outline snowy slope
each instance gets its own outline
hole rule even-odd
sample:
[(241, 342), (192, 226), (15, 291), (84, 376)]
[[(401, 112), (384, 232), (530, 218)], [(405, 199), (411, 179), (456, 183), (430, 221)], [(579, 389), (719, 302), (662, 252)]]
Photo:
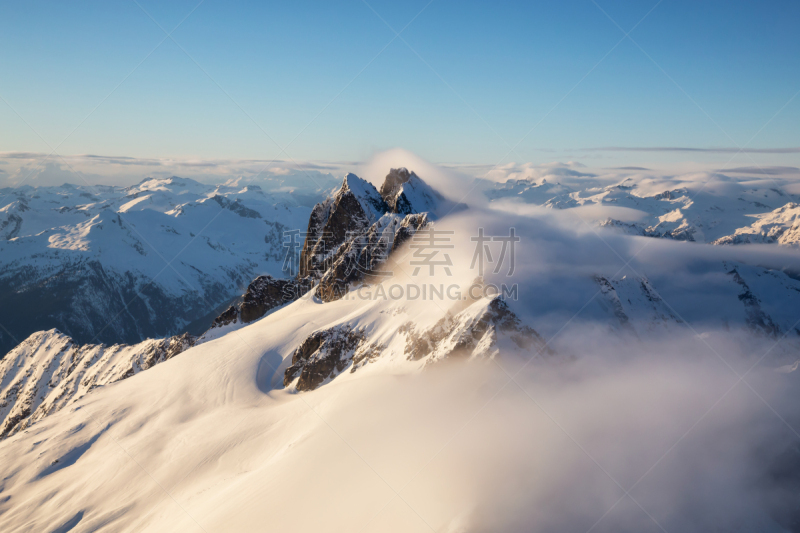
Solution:
[[(0, 366), (0, 375), (8, 384), (3, 402), (6, 410), (1, 436), (9, 435), (81, 397), (95, 386), (107, 384), (129, 377), (139, 370), (164, 361), (191, 345), (215, 339), (263, 316), (270, 310), (300, 297), (313, 288), (314, 278), (282, 279), (268, 275), (257, 277), (248, 287), (240, 303), (219, 315), (199, 339), (186, 334), (161, 341), (148, 340), (132, 346), (75, 345), (73, 340), (54, 329), (33, 334), (8, 354), (8, 361)], [(348, 272), (345, 262), (350, 263), (352, 254), (369, 253), (375, 263), (383, 260), (427, 221), (427, 214), (416, 212), (409, 203), (406, 215), (391, 213), (374, 186), (352, 174), (347, 174), (339, 188), (324, 202), (315, 206), (314, 213), (323, 212), (319, 236), (328, 239), (333, 251), (346, 247), (345, 254), (336, 253), (337, 259), (326, 272), (319, 274), (319, 283), (314, 294), (327, 301), (329, 285), (336, 284), (344, 294), (348, 287), (348, 281), (359, 282), (361, 277)], [(415, 336), (415, 359), (419, 359), (444, 341), (446, 347), (437, 347), (439, 359), (451, 353), (475, 349), (487, 356), (498, 340), (494, 325), (504, 332), (512, 331), (518, 343), (542, 342), (534, 331), (521, 328), (503, 302), (494, 301), (472, 324), (466, 310), (461, 310), (455, 318), (445, 317), (446, 327), (439, 325), (437, 330), (448, 331), (444, 338), (438, 333), (426, 332), (416, 333), (412, 324), (404, 325), (407, 334)], [(318, 332), (308, 342), (302, 355), (294, 357), (292, 376), (299, 375), (300, 389), (314, 388), (326, 379), (334, 377), (352, 359), (355, 367), (365, 363), (372, 353), (379, 354), (381, 344), (369, 343), (361, 331), (342, 325), (327, 331)], [(167, 184), (189, 189), (186, 193), (203, 188), (197, 184), (175, 179), (170, 182), (146, 182), (137, 186), (137, 193), (168, 190)], [(66, 243), (73, 249), (90, 250), (88, 234), (92, 225), (98, 225), (98, 216), (75, 230), (76, 235)], [(260, 215), (251, 209), (220, 196), (215, 193), (212, 200), (246, 218), (259, 219)], [(151, 201), (152, 193), (122, 205), (125, 212), (140, 204), (139, 199)], [(479, 331), (481, 339), (475, 348), (475, 340), (463, 331)], [(83, 372), (72, 372), (76, 366), (99, 377), (83, 378)], [(346, 346), (350, 352), (349, 358), (340, 353)], [(306, 244), (313, 241), (315, 234), (309, 233)], [(83, 379), (83, 389), (74, 383)], [(286, 385), (293, 379), (287, 372)]]
[[(798, 271), (791, 261), (787, 271), (744, 262), (741, 257), (694, 257), (690, 275), (676, 278), (676, 269), (662, 266), (664, 256), (675, 257), (691, 249), (692, 243), (678, 243), (641, 264), (631, 263), (627, 273), (621, 273), (613, 256), (610, 270), (597, 260), (602, 256), (576, 241), (573, 247), (580, 254), (571, 262), (593, 266), (574, 272), (550, 269), (524, 281), (515, 296), (534, 304), (526, 320), (546, 335), (560, 334), (560, 328), (550, 328), (553, 321), (566, 321), (577, 308), (579, 315), (619, 334), (645, 339), (654, 334), (677, 334), (721, 328), (775, 339), (789, 337), (788, 346), (797, 345), (796, 310), (800, 300), (800, 283), (792, 273)], [(250, 284), (240, 303), (220, 314), (206, 333), (196, 342), (205, 342), (229, 335), (307, 293), (326, 301), (337, 300), (351, 290), (380, 281), (346, 268), (349, 264), (364, 263), (358, 255), (368, 254), (372, 261), (384, 261), (389, 254), (397, 251), (404, 260), (376, 268), (394, 268), (396, 274), (408, 274), (408, 248), (398, 251), (408, 238), (398, 238), (409, 218), (422, 217), (417, 225), (426, 225), (425, 213), (417, 214), (413, 205), (406, 216), (390, 212), (373, 186), (350, 173), (328, 199), (313, 209), (304, 254), (312, 254), (309, 244), (325, 237), (334, 261), (326, 262), (327, 272), (292, 280), (261, 276)], [(466, 311), (463, 305), (446, 304), (449, 313), (427, 328), (412, 320), (396, 326), (408, 338), (403, 352), (413, 360), (437, 361), (455, 352), (491, 357), (496, 351), (499, 341), (485, 323), (500, 323), (501, 308)], [(384, 345), (350, 324), (344, 324), (317, 332), (293, 353), (283, 385), (299, 380), (301, 390), (313, 389), (342, 372), (351, 362), (354, 369), (383, 354)], [(462, 252), (471, 246), (470, 225), (486, 214), (474, 210), (442, 221), (441, 229), (452, 230)], [(37, 338), (48, 338), (52, 333), (41, 331), (11, 353), (23, 352), (40, 367), (49, 367), (52, 355)], [(538, 332), (512, 322), (504, 330), (512, 331), (518, 346), (542, 343)], [(540, 237), (545, 242), (554, 239), (545, 232), (527, 227), (537, 219), (507, 217), (507, 224), (516, 226), (525, 235)], [(22, 411), (29, 417), (31, 391), (23, 398), (9, 397), (9, 418)], [(129, 349), (123, 366), (134, 367), (153, 340)], [(475, 279), (474, 263), (468, 270), (465, 263), (453, 265), (462, 284)], [(525, 264), (542, 251), (528, 242), (520, 259)], [(556, 238), (568, 244), (574, 237), (564, 232), (563, 221), (549, 220), (561, 234)], [(10, 365), (0, 373), (7, 380), (14, 380), (19, 367)], [(109, 383), (120, 378), (119, 372), (102, 382)], [(547, 291), (568, 286), (568, 293)], [(64, 403), (81, 397), (75, 391)], [(573, 299), (586, 305), (571, 308)], [(625, 237), (622, 241), (637, 242), (635, 237)], [(90, 352), (96, 349), (90, 345), (81, 350)], [(392, 184), (392, 171), (387, 177), (387, 183)], [(772, 261), (786, 261), (779, 256)]]
[[(360, 360), (344, 359), (342, 369), (324, 380), (347, 382), (369, 376), (417, 371), (453, 348), (454, 337), (476, 334), (476, 357), (492, 357), (492, 344), (485, 336), (505, 339), (517, 326), (505, 324), (496, 328), (485, 317), (494, 300), (477, 301), (454, 317), (457, 326), (443, 343), (443, 348), (423, 357), (413, 356), (407, 346), (410, 337), (399, 326), (410, 321), (421, 330), (429, 330), (446, 316), (437, 304), (418, 302), (397, 303), (350, 301), (323, 303), (309, 295), (257, 322), (221, 338), (200, 345), (133, 378), (98, 389), (1, 444), (4, 455), (21, 453), (32, 435), (37, 443), (31, 451), (36, 458), (26, 467), (6, 477), (2, 494), (11, 495), (3, 504), (0, 527), (11, 532), (17, 527), (52, 528), (75, 519), (78, 531), (104, 524), (125, 530), (155, 530), (197, 528), (191, 520), (173, 512), (173, 503), (160, 497), (157, 484), (134, 482), (129, 475), (139, 475), (123, 466), (125, 456), (115, 445), (126, 432), (133, 440), (124, 445), (132, 455), (145, 451), (149, 466), (183, 456), (182, 448), (198, 459), (218, 453), (222, 464), (214, 466), (215, 459), (199, 468), (193, 461), (178, 461), (185, 466), (166, 474), (173, 491), (177, 481), (194, 494), (192, 506), (207, 506), (241, 483), (260, 485), (253, 501), (266, 497), (270, 509), (297, 496), (294, 490), (285, 484), (299, 454), (314, 453), (301, 443), (311, 436), (310, 445), (321, 452), (312, 436), (319, 419), (307, 411), (306, 400), (298, 400), (296, 379), (285, 388), (282, 384), (296, 348), (316, 332), (345, 327), (360, 331), (369, 344), (380, 347), (373, 356)], [(305, 532), (339, 504), (334, 498), (328, 511), (321, 509), (304, 517), (272, 515), (270, 528), (283, 529), (294, 523), (294, 528)], [(265, 517), (229, 516), (227, 511), (213, 520), (226, 530), (254, 530)], [(49, 503), (41, 499), (47, 491), (59, 492), (61, 483), (86, 487), (81, 508), (74, 508), (66, 494)], [(240, 474), (229, 477), (225, 448), (230, 448), (230, 437), (255, 453), (230, 471)], [(50, 351), (60, 350), (61, 337), (53, 333), (47, 338), (33, 341), (51, 343)], [(208, 423), (223, 429), (210, 440), (198, 435), (208, 430)], [(175, 437), (167, 437), (179, 417), (184, 421)], [(255, 420), (246, 420), (248, 410), (255, 408), (263, 413)], [(213, 491), (199, 490), (198, 479), (212, 483)], [(542, 348), (541, 340), (531, 331), (533, 344), (526, 349)], [(65, 422), (73, 429), (56, 437)], [(355, 466), (349, 461), (341, 466), (343, 473)], [(105, 472), (117, 471), (113, 479), (105, 479)], [(27, 505), (8, 505), (26, 499)], [(107, 488), (97, 491), (99, 482)], [(158, 405), (158, 415), (150, 410)], [(147, 374), (144, 383), (138, 377)]]

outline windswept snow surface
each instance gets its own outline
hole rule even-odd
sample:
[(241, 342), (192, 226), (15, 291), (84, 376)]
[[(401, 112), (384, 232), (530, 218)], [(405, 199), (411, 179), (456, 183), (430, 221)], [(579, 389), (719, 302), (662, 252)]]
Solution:
[[(402, 254), (391, 265), (394, 277), (327, 304), (308, 295), (250, 324), (192, 348), (128, 379), (98, 388), (0, 443), (0, 528), (4, 531), (378, 531), (685, 531), (734, 530), (789, 531), (797, 521), (798, 439), (788, 428), (799, 421), (797, 376), (800, 284), (793, 276), (800, 264), (794, 249), (768, 245), (714, 246), (606, 232), (554, 210), (527, 206), (501, 210), (499, 203), (488, 210), (473, 209), (438, 221), (436, 229), (454, 232), (452, 275), (413, 275), (413, 253)], [(486, 272), (487, 283), (518, 284), (518, 297), (505, 300), (521, 321), (539, 332), (552, 351), (500, 343), (491, 351), (482, 337), (468, 357), (408, 357), (409, 332), (435, 331), (450, 310), (464, 326), (482, 316), (489, 300), (409, 297), (408, 285), (451, 284), (463, 293), (476, 275), (470, 265), (478, 227), (490, 235), (506, 235), (512, 225), (520, 237), (514, 271)], [(296, 379), (284, 385), (285, 373), (298, 347), (315, 332), (343, 327), (360, 332), (377, 349), (357, 367), (350, 361), (312, 390), (298, 391)], [(393, 284), (405, 289), (402, 298), (386, 298)]]

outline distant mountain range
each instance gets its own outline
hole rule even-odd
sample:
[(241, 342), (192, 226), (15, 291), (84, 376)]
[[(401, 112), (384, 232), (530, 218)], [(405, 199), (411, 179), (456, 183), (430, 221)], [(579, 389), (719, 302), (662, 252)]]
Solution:
[(611, 214), (596, 220), (603, 225), (629, 234), (717, 244), (764, 243), (774, 242), (785, 245), (800, 245), (800, 196), (783, 190), (770, 180), (732, 179), (722, 182), (705, 183), (702, 176), (686, 184), (671, 182), (679, 187), (658, 190), (655, 181), (637, 176), (626, 177), (609, 184), (592, 174), (561, 180), (557, 178), (513, 179), (489, 186), (485, 192), (491, 201), (508, 200), (560, 210), (591, 207), (620, 208), (631, 210), (630, 217), (638, 213), (635, 220), (620, 220)]
[(228, 305), (257, 274), (281, 275), (286, 252), (282, 242), (284, 229), (305, 228), (310, 210), (305, 204), (310, 196), (323, 194), (318, 190), (273, 190), (265, 193), (258, 185), (238, 186), (208, 186), (189, 179), (175, 177), (163, 179), (147, 179), (131, 187), (82, 186), (26, 187), (0, 190), (0, 325), (0, 352), (4, 353), (34, 331), (57, 328), (80, 343), (135, 343), (149, 337), (162, 337), (187, 331), (199, 334), (208, 327), (220, 308)]

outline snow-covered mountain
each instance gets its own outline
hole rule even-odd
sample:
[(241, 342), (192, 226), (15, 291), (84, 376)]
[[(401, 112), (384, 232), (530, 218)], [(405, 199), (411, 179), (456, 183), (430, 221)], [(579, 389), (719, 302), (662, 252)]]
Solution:
[(695, 173), (673, 176), (655, 176), (636, 171), (607, 175), (557, 168), (560, 172), (541, 177), (515, 178), (488, 186), (484, 192), (491, 201), (510, 200), (561, 210), (577, 208), (594, 209), (590, 217), (600, 226), (633, 235), (720, 244), (734, 244), (756, 242), (792, 245), (797, 243), (797, 207), (800, 195), (789, 193), (772, 179), (757, 179), (747, 176), (740, 177), (709, 173)]
[[(380, 275), (377, 269), (388, 260), (389, 255), (416, 233), (428, 225), (430, 218), (451, 204), (416, 176), (405, 169), (392, 169), (387, 176), (380, 193), (372, 184), (352, 174), (345, 176), (341, 186), (332, 196), (314, 207), (311, 214), (300, 259), (298, 277), (320, 279), (315, 293), (326, 302), (342, 297), (353, 283)], [(431, 191), (417, 196), (422, 207), (418, 208), (404, 196), (402, 187), (410, 182), (397, 182), (398, 174), (414, 180), (419, 191)]]
[[(760, 266), (744, 264), (734, 261), (709, 262), (708, 271), (704, 273), (713, 292), (713, 305), (717, 309), (703, 321), (716, 321), (717, 325), (728, 329), (733, 328), (748, 331), (752, 334), (776, 339), (788, 337), (790, 341), (800, 340), (798, 305), (800, 301), (800, 276)], [(662, 290), (669, 295), (666, 300), (661, 296), (657, 287), (646, 277), (628, 274), (615, 278), (595, 277), (600, 291), (598, 301), (609, 313), (609, 323), (612, 328), (630, 332), (645, 337), (653, 331), (667, 331), (673, 326), (693, 327), (684, 321), (682, 312), (673, 307), (678, 297), (668, 282), (662, 279)], [(679, 297), (687, 298), (689, 294)]]
[(739, 228), (732, 234), (715, 240), (713, 244), (775, 243), (786, 245), (800, 245), (800, 204), (794, 203), (787, 203), (786, 205), (766, 214), (753, 215), (757, 220), (747, 227)]
[(291, 191), (266, 193), (257, 186), (209, 186), (187, 179), (174, 177), (166, 179), (147, 179), (132, 187), (74, 186), (4, 189), (0, 202), (0, 320), (6, 329), (0, 332), (0, 350), (4, 353), (33, 331), (57, 328), (78, 342), (135, 343), (149, 337), (162, 337), (188, 330), (200, 334), (218, 313), (218, 308), (227, 305), (258, 274), (281, 276), (286, 252), (283, 243), (284, 230), (305, 227), (310, 210), (293, 199)]
[[(413, 309), (406, 305), (344, 300), (324, 303), (310, 294), (263, 319), (215, 340), (202, 343), (142, 373), (76, 397), (63, 408), (45, 417), (4, 441), (1, 451), (29, 465), (18, 470), (7, 460), (1, 466), (5, 479), (0, 527), (9, 532), (20, 526), (41, 530), (69, 523), (78, 530), (106, 525), (126, 529), (180, 529), (185, 527), (160, 514), (109, 511), (119, 503), (116, 495), (126, 494), (124, 507), (160, 506), (154, 492), (117, 469), (117, 480), (127, 479), (127, 490), (117, 490), (115, 480), (104, 490), (84, 499), (80, 510), (59, 496), (59, 510), (40, 500), (41, 489), (60, 492), (59, 483), (81, 486), (82, 469), (100, 458), (100, 448), (117, 457), (103, 454), (105, 467), (93, 472), (95, 483), (106, 478), (105, 468), (116, 469), (123, 454), (105, 447), (122, 437), (117, 432), (124, 426), (144, 438), (137, 455), (147, 448), (159, 455), (189, 458), (173, 446), (204, 449), (211, 442), (197, 434), (196, 401), (205, 405), (206, 422), (217, 428), (213, 433), (225, 440), (242, 429), (264, 458), (292, 453), (288, 438), (301, 438), (310, 419), (296, 409), (305, 403), (292, 403), (291, 398), (328, 388), (325, 383), (390, 372), (416, 371), (448, 355), (491, 359), (500, 348), (541, 349), (542, 339), (521, 324), (499, 299), (479, 299), (453, 316), (420, 301)], [(233, 410), (225, 423), (218, 408), (255, 400), (254, 406), (275, 393), (279, 408), (270, 416), (244, 422)], [(197, 469), (193, 459), (174, 463), (186, 466), (170, 474), (170, 491), (176, 482), (195, 484), (208, 474), (205, 465)], [(46, 353), (56, 353), (70, 342), (55, 332), (28, 340), (30, 350), (41, 344), (50, 345)], [(179, 412), (185, 412), (180, 436), (165, 447), (150, 440), (157, 432), (165, 437)], [(306, 519), (272, 516), (270, 528), (282, 529), (293, 521), (297, 530), (308, 531)], [(227, 516), (225, 530), (258, 530), (257, 522), (240, 522)], [(259, 466), (248, 483), (256, 481), (265, 488), (273, 486)], [(284, 424), (289, 433), (263, 440), (275, 423)], [(22, 449), (33, 435), (38, 445), (33, 458)], [(73, 430), (58, 437), (49, 433), (66, 422)], [(143, 400), (160, 413), (145, 420)], [(101, 404), (117, 413), (111, 419), (95, 411)], [(430, 335), (444, 319), (448, 324), (444, 335)], [(112, 367), (114, 354), (99, 356), (104, 367)], [(64, 380), (55, 384), (57, 391), (70, 385)], [(28, 355), (22, 345), (14, 360)], [(281, 466), (292, 470), (291, 461), (280, 461)], [(137, 379), (147, 373), (149, 385)], [(48, 395), (43, 403), (49, 406), (55, 403)], [(414, 330), (398, 327), (413, 322)], [(269, 507), (280, 504), (272, 497)], [(221, 479), (220, 489), (230, 485)], [(148, 469), (156, 466), (147, 459)], [(118, 403), (121, 394), (126, 404)], [(80, 383), (83, 378), (68, 379)]]
[[(294, 278), (259, 275), (201, 337), (181, 336), (122, 346), (82, 345), (54, 329), (33, 334), (0, 363), (2, 411), (0, 526), (3, 530), (214, 530), (517, 531), (532, 524), (557, 530), (576, 528), (544, 517), (554, 503), (589, 485), (601, 501), (580, 497), (568, 505), (580, 529), (587, 530), (620, 496), (605, 476), (596, 477), (599, 463), (631, 485), (691, 427), (706, 408), (713, 409), (747, 369), (770, 402), (782, 408), (795, 404), (786, 380), (794, 380), (800, 359), (800, 258), (791, 246), (705, 246), (687, 239), (653, 239), (636, 232), (602, 231), (567, 209), (523, 209), (497, 200), (486, 208), (458, 206), (437, 192), (410, 171), (391, 170), (380, 189), (350, 173), (328, 197), (306, 213), (305, 235)], [(765, 491), (790, 490), (797, 478), (795, 445), (779, 419), (774, 427), (739, 406), (728, 410), (703, 442), (727, 443), (734, 423), (738, 444), (667, 469), (685, 482), (661, 479), (663, 492), (636, 494), (672, 530), (684, 530), (677, 511), (725, 488), (727, 514), (732, 498), (762, 502), (751, 495), (776, 467), (790, 477)], [(713, 523), (776, 531), (793, 522), (792, 501), (772, 500), (730, 515), (715, 513)], [(432, 227), (447, 236), (447, 272), (412, 268), (420, 256), (411, 252)], [(180, 207), (185, 214), (209, 201), (241, 219), (265, 223), (258, 206), (221, 195)], [(480, 271), (474, 258), (482, 235), (489, 235), (487, 262), (498, 266)], [(620, 374), (582, 387), (582, 361), (595, 358), (588, 375)], [(499, 264), (508, 253), (506, 235), (519, 236), (512, 266)], [(658, 361), (654, 371), (628, 354), (632, 346)], [(622, 440), (613, 428), (628, 415), (636, 431)], [(633, 196), (618, 187), (605, 192), (645, 203), (672, 199)], [(750, 465), (739, 479), (730, 465)], [(657, 404), (638, 401), (652, 392)]]
[[(315, 205), (311, 212), (298, 260), (294, 265), (295, 277), (291, 279), (280, 279), (269, 275), (257, 277), (248, 287), (240, 302), (219, 315), (203, 338), (211, 338), (233, 327), (257, 320), (272, 309), (297, 299), (314, 287), (316, 296), (326, 301), (338, 299), (354, 286), (380, 277), (380, 269), (395, 251), (418, 231), (426, 227), (434, 212), (456, 207), (414, 174), (403, 168), (390, 170), (379, 193), (375, 186), (351, 173), (346, 174), (339, 187), (322, 202)], [(396, 212), (391, 201), (403, 192), (386, 184), (402, 185), (412, 177), (420, 190), (431, 191), (422, 198), (419, 209), (404, 199), (402, 212)]]
[[(197, 337), (186, 334), (162, 340), (108, 347), (90, 344), (85, 346), (56, 330), (36, 332), (9, 354), (10, 361), (26, 360), (28, 366), (9, 361), (2, 369), (6, 409), (3, 435), (11, 434), (55, 410), (49, 397), (59, 398), (59, 407), (78, 400), (95, 385), (112, 383), (162, 361), (179, 352), (166, 347), (198, 345), (228, 335), (307, 295), (324, 303), (339, 300), (355, 289), (384, 281), (381, 271), (392, 266), (397, 251), (429, 223), (430, 212), (415, 208), (402, 189), (413, 182), (416, 191), (432, 191), (416, 196), (423, 207), (438, 212), (444, 207), (458, 213), (468, 208), (449, 202), (412, 172), (392, 168), (380, 190), (354, 174), (347, 174), (337, 189), (311, 210), (303, 248), (297, 259), (298, 272), (292, 279), (263, 274), (252, 281), (238, 301), (214, 319), (207, 331)], [(677, 310), (691, 295), (669, 277), (656, 273), (652, 280), (636, 270), (616, 276), (598, 271), (563, 280), (551, 274), (551, 279), (536, 280), (538, 284), (570, 284), (590, 301), (583, 313), (619, 334), (640, 338), (656, 333), (710, 326), (730, 328), (772, 338), (788, 335), (797, 336), (794, 312), (800, 292), (800, 281), (792, 268), (782, 271), (733, 259), (723, 260), (704, 260), (705, 289), (713, 291), (714, 305), (725, 309), (686, 321), (687, 309)], [(491, 355), (496, 352), (498, 330), (510, 333), (518, 346), (544, 345), (541, 335), (520, 321), (500, 296), (484, 300), (482, 311), (463, 303), (447, 304), (447, 312), (428, 330), (411, 320), (396, 327), (407, 339), (404, 353), (412, 360), (436, 361), (454, 353)], [(383, 353), (383, 346), (366, 336), (362, 329), (345, 324), (316, 332), (294, 351), (283, 384), (288, 386), (299, 378), (298, 390), (312, 390), (352, 365), (352, 371)], [(83, 388), (48, 377), (62, 363), (101, 375)], [(50, 348), (61, 345), (73, 347), (71, 351)], [(44, 394), (40, 390), (44, 381), (49, 385)], [(73, 381), (84, 378), (70, 372)], [(107, 371), (109, 356), (114, 362)], [(484, 288), (482, 277), (475, 281)]]

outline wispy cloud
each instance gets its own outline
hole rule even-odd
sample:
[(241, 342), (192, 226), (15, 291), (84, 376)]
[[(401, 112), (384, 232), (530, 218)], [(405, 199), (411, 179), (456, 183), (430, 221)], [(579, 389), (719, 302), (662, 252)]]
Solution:
[(585, 152), (600, 151), (615, 151), (638, 152), (689, 152), (712, 153), (722, 154), (725, 153), (753, 153), (776, 154), (783, 154), (800, 153), (800, 147), (751, 148), (723, 147), (700, 148), (696, 147), (624, 147), (612, 146), (608, 147), (585, 148), (580, 150)]
[(12, 186), (27, 185), (59, 185), (65, 182), (83, 184), (87, 181), (93, 184), (128, 185), (138, 182), (147, 177), (158, 177), (178, 175), (206, 182), (220, 183), (240, 177), (269, 176), (286, 176), (295, 173), (329, 173), (338, 174), (349, 167), (350, 162), (269, 160), (265, 159), (212, 159), (190, 158), (148, 158), (86, 154), (58, 156), (34, 152), (0, 152), (0, 164), (5, 165), (8, 171), (0, 173), (0, 185)]
[(794, 167), (781, 166), (759, 167), (748, 166), (746, 167), (739, 167), (724, 170), (727, 173), (761, 174), (772, 175), (781, 175), (796, 174), (800, 173), (800, 168)]

